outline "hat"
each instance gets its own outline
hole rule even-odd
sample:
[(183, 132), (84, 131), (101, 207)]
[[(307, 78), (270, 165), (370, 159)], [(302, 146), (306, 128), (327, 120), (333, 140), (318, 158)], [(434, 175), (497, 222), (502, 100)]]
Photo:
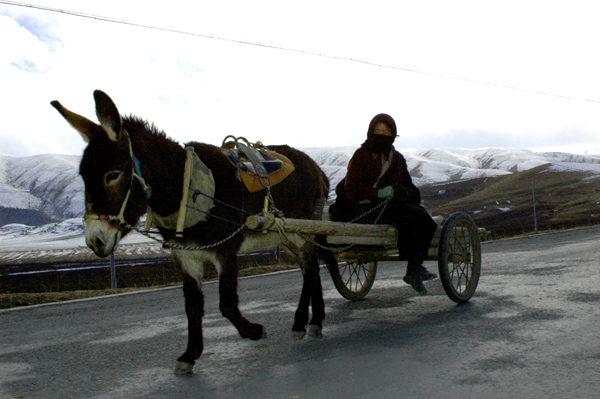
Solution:
[(382, 122), (386, 124), (391, 129), (392, 133), (392, 137), (394, 140), (397, 136), (397, 130), (396, 125), (394, 120), (389, 114), (382, 113), (375, 116), (371, 121), (368, 128), (367, 139), (371, 137), (373, 134), (374, 129), (377, 123)]

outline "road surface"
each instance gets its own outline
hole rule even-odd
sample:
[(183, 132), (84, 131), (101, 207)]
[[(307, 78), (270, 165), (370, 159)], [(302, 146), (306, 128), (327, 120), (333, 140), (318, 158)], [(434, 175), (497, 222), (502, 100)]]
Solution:
[[(323, 338), (294, 341), (291, 337), (292, 320), (301, 285), (301, 274), (296, 271), (240, 280), (240, 297), (243, 313), (251, 320), (265, 324), (269, 337), (257, 342), (240, 339), (233, 327), (218, 312), (217, 284), (206, 283), (205, 352), (191, 376), (174, 376), (175, 359), (184, 351), (187, 335), (182, 292), (178, 288), (0, 312), (0, 398), (245, 398), (374, 398), (600, 398), (600, 227), (484, 243), (482, 274), (478, 291), (468, 304), (457, 306), (444, 295), (439, 279), (428, 283), (429, 296), (418, 296), (401, 281), (406, 266), (381, 262), (373, 290), (363, 302), (346, 302), (335, 290), (326, 270), (322, 272), (327, 314)], [(434, 269), (436, 264), (428, 261), (427, 267)]]

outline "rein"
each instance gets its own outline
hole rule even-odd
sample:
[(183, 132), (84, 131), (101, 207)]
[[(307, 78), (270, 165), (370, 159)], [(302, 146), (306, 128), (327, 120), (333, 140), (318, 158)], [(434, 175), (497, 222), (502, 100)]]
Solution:
[[(297, 234), (306, 241), (310, 242), (316, 246), (322, 249), (327, 250), (333, 253), (340, 253), (346, 251), (351, 248), (358, 244), (351, 244), (344, 247), (333, 246), (327, 246), (319, 243), (315, 240), (308, 236), (302, 233), (295, 233)], [(359, 220), (378, 209), (382, 208), (375, 220), (372, 224), (377, 224), (380, 218), (383, 214), (388, 204), (392, 198), (388, 197), (386, 200), (346, 223), (353, 223)]]

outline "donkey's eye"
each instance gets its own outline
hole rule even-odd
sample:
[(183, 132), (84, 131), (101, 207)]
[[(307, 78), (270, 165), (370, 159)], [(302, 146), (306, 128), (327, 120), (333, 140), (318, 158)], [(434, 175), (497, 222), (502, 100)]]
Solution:
[(116, 180), (119, 178), (120, 174), (120, 172), (110, 172), (105, 175), (105, 177), (106, 183), (109, 184), (115, 180)]

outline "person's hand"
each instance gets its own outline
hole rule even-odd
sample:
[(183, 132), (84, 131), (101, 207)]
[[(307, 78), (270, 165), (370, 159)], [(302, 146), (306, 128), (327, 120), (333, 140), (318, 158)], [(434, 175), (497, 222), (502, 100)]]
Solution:
[(394, 195), (394, 191), (393, 187), (389, 186), (387, 186), (383, 188), (378, 190), (377, 198), (386, 198), (393, 197)]

